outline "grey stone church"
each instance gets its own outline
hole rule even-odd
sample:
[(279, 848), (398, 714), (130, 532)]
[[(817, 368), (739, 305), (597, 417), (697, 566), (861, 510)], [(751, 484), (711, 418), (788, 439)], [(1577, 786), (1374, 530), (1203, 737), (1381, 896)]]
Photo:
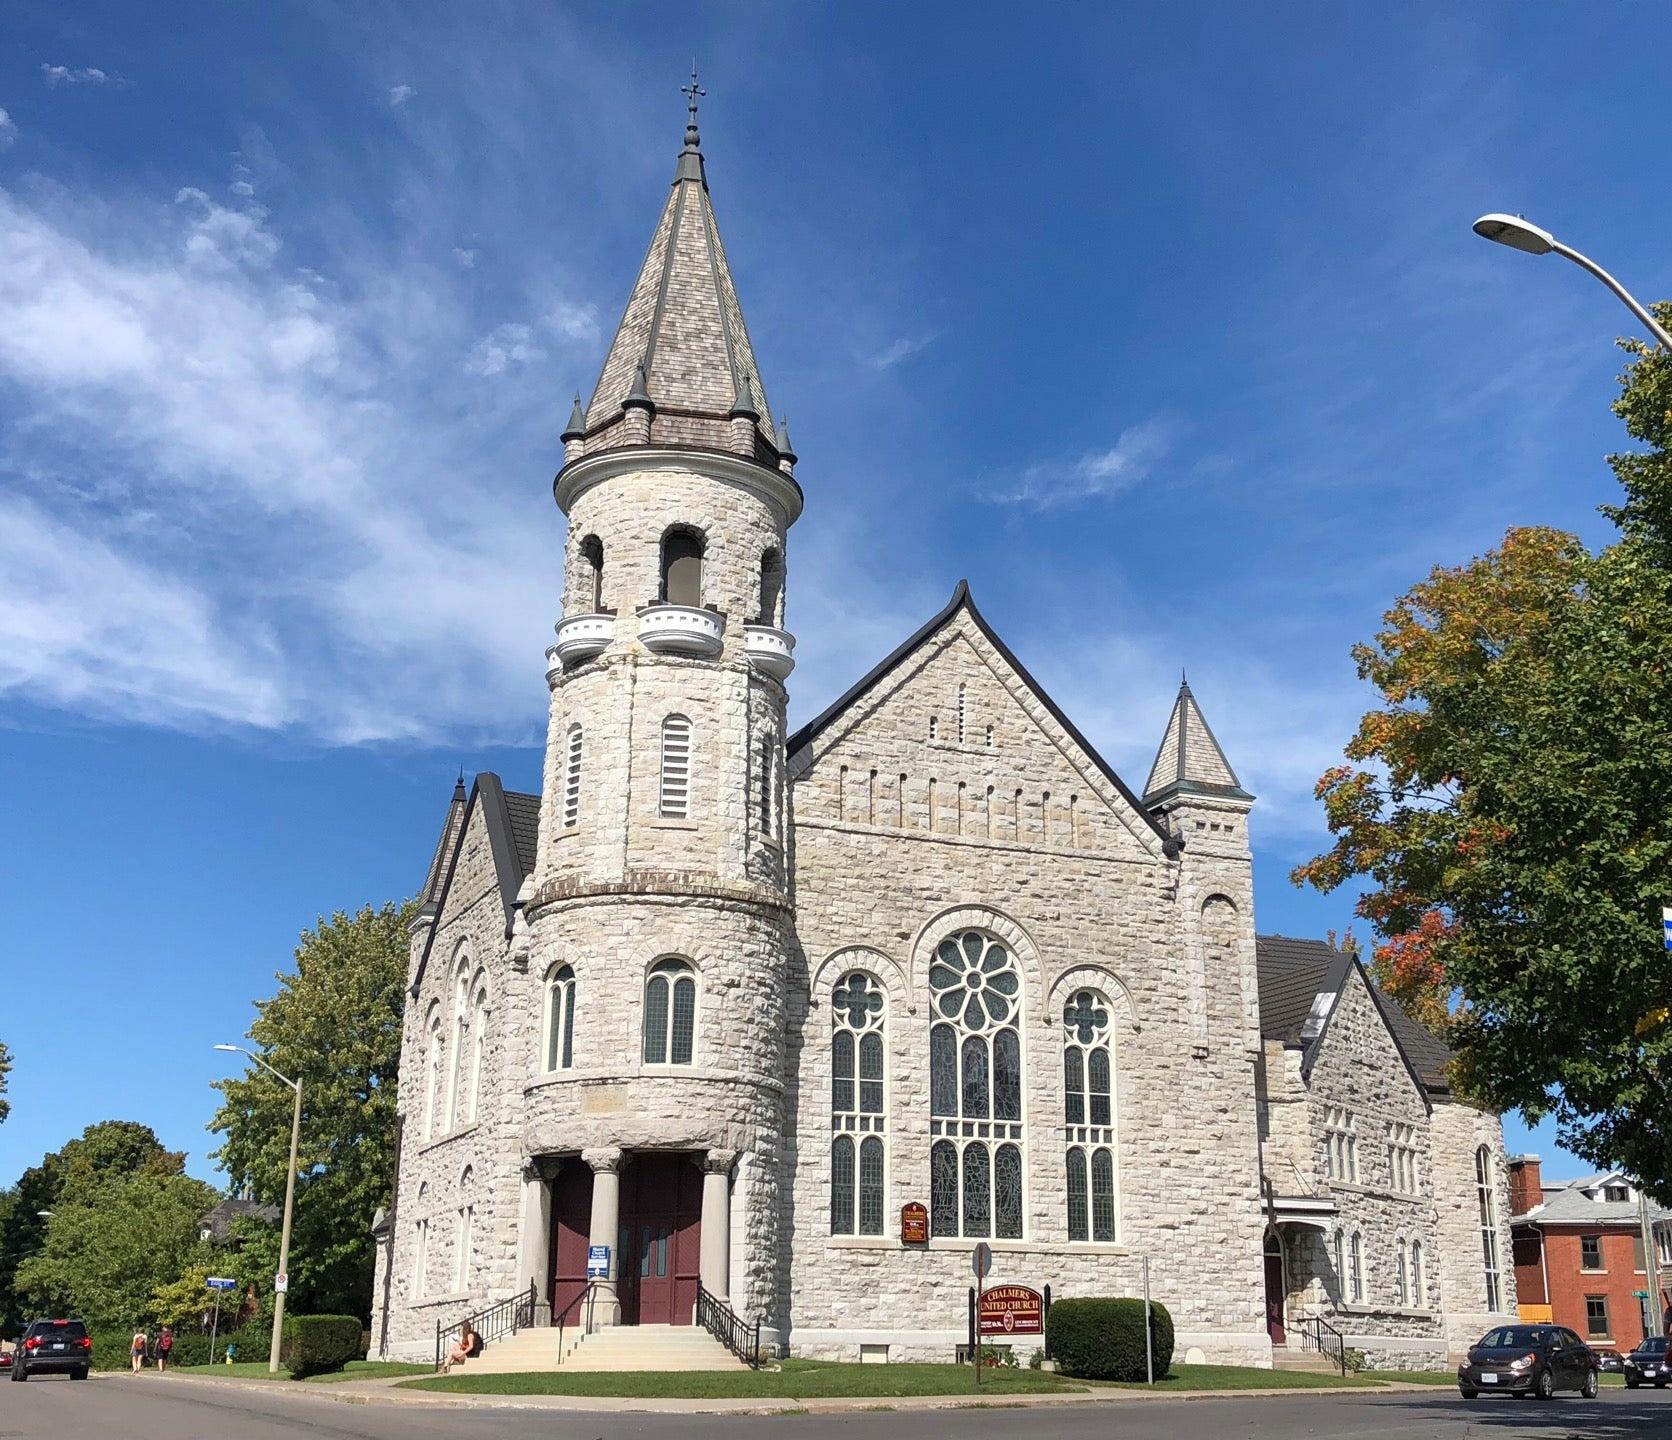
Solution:
[[(779, 1353), (859, 1359), (948, 1359), (965, 1337), (971, 1248), (982, 1239), (996, 1252), (992, 1279), (1070, 1295), (1138, 1294), (1146, 1258), (1154, 1295), (1174, 1313), (1180, 1358), (1279, 1363), (1323, 1322), (1383, 1363), (1428, 1367), (1516, 1308), (1500, 1123), (1450, 1093), (1444, 1047), (1375, 989), (1358, 962), (1323, 943), (1256, 936), (1248, 829), (1252, 803), (1187, 686), (1181, 689), (1142, 791), (1127, 786), (1013, 655), (960, 584), (946, 607), (799, 732), (787, 731), (789, 535), (805, 498), (786, 426), (773, 418), (716, 222), (693, 112), (673, 182), (596, 387), (565, 427), (554, 498), (568, 520), (562, 612), (548, 657), (549, 727), (541, 794), (508, 793), (491, 773), (454, 792), (414, 924), (400, 1084), (401, 1148), (391, 1207), (379, 1220), (373, 1349), (392, 1358), (430, 1356), (437, 1328), (532, 1286), (540, 1322), (585, 1308), (604, 1326), (690, 1326), (701, 1290), (753, 1325)], [(902, 1236), (903, 1206), (927, 1209), (927, 1239)]]

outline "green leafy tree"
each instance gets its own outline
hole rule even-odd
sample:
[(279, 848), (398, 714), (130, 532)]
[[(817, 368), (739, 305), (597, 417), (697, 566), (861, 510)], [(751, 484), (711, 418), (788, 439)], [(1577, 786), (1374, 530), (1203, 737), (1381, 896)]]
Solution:
[[(376, 1209), (388, 1203), (395, 1159), (396, 1091), (412, 905), (390, 904), (349, 915), (340, 912), (300, 937), (293, 974), (279, 974), (280, 992), (257, 1005), (259, 1015), (249, 1034), (265, 1060), (282, 1074), (303, 1081), (303, 1113), (290, 1261), (292, 1309), (370, 1316), (374, 1252), (369, 1230)], [(226, 1137), (216, 1155), (236, 1187), (246, 1185), (264, 1202), (283, 1204), (293, 1099), (292, 1092), (267, 1072), (253, 1066), (244, 1075), (218, 1083), (225, 1099), (209, 1127)]]
[(208, 1277), (215, 1272), (209, 1264), (200, 1260), (188, 1263), (185, 1272), (176, 1279), (159, 1285), (153, 1292), (145, 1314), (156, 1325), (167, 1325), (178, 1331), (188, 1331), (199, 1326), (202, 1317), (211, 1307), (211, 1299), (207, 1284)]
[(1625, 499), (1605, 509), (1620, 538), (1593, 555), (1573, 536), (1538, 528), (1511, 531), (1500, 548), (1462, 567), (1438, 569), (1395, 604), (1374, 642), (1354, 649), (1360, 673), (1382, 693), (1347, 747), (1348, 764), (1328, 771), (1317, 786), (1336, 843), (1294, 874), (1325, 891), (1353, 879), (1369, 882), (1358, 907), (1378, 936), (1374, 962), (1385, 985), (1444, 1027), (1459, 1056), (1456, 1079), (1484, 1102), (1556, 1119), (1561, 1144), (1599, 1164), (1629, 1168), (1664, 1200), (1672, 1200), (1672, 969), (1662, 948), (1660, 907), (1672, 903), (1672, 358), (1627, 341), (1632, 356), (1615, 409), (1637, 449), (1609, 457)]
[(17, 1291), (32, 1306), (77, 1314), (97, 1328), (125, 1327), (146, 1318), (158, 1287), (180, 1276), (189, 1258), (198, 1254), (200, 1219), (220, 1198), (211, 1187), (187, 1176), (141, 1173), (104, 1177), (87, 1190), (65, 1195), (55, 1204), (40, 1252), (23, 1261), (17, 1272)]
[(0, 1124), (9, 1116), (10, 1102), (6, 1097), (10, 1072), (13, 1066), (13, 1061), (9, 1048), (0, 1041)]
[(40, 1250), (45, 1240), (48, 1220), (40, 1212), (54, 1209), (61, 1201), (89, 1193), (102, 1179), (135, 1174), (178, 1175), (183, 1172), (184, 1154), (167, 1150), (149, 1127), (133, 1121), (106, 1121), (87, 1126), (83, 1133), (24, 1172), (15, 1186), (6, 1192), (7, 1202), (0, 1216), (0, 1334), (15, 1334), (26, 1318), (24, 1300), (17, 1288), (17, 1271), (23, 1261)]

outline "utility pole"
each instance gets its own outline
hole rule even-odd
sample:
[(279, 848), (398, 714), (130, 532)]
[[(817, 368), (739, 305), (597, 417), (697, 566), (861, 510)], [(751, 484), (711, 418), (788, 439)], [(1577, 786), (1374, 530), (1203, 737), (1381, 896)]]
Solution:
[(1662, 1302), (1654, 1229), (1647, 1195), (1639, 1181), (1637, 1188), (1646, 1280), (1648, 1295), (1646, 1321), (1646, 1335), (1655, 1336), (1662, 1334)]

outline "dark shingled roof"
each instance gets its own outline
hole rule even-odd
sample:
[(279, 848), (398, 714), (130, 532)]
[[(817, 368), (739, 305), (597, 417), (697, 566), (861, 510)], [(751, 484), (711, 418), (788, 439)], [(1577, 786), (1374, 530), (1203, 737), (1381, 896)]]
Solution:
[(519, 884), (534, 868), (536, 856), (538, 820), (540, 809), (540, 799), (538, 795), (507, 791), (504, 794), (519, 872)]
[[(1304, 1043), (1303, 1031), (1318, 994), (1339, 990), (1349, 958), (1325, 941), (1270, 935), (1257, 936), (1257, 969), (1262, 1035), (1295, 1048)], [(1448, 1095), (1451, 1090), (1447, 1069), (1453, 1057), (1446, 1044), (1376, 987), (1365, 974), (1366, 983), (1395, 1043), (1425, 1090), (1434, 1095)]]
[(199, 1220), (200, 1229), (207, 1229), (214, 1243), (223, 1244), (232, 1238), (232, 1228), (239, 1219), (251, 1217), (269, 1224), (277, 1224), (282, 1216), (279, 1207), (243, 1198), (228, 1198), (221, 1201)]

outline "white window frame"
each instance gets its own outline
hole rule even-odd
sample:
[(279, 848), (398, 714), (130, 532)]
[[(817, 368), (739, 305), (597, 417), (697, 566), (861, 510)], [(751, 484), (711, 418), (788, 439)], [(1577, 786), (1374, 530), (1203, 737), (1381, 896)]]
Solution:
[(1362, 1231), (1354, 1227), (1349, 1236), (1348, 1251), (1350, 1304), (1364, 1305), (1367, 1292), (1367, 1271)]
[[(414, 1225), (413, 1274), (412, 1288), (414, 1300), (419, 1301), (426, 1297), (428, 1280), (430, 1220), (428, 1214), (420, 1214)], [(416, 1207), (421, 1211), (428, 1201), (427, 1185), (420, 1184), (416, 1200)]]
[[(844, 972), (831, 990), (831, 1060), (830, 1233), (834, 1236), (884, 1237), (887, 1232), (890, 1161), (888, 1133), (891, 1070), (888, 1039), (888, 1005), (886, 988), (875, 974), (859, 969)], [(863, 1151), (874, 1139), (882, 1157), (881, 1202), (875, 1228), (867, 1228), (864, 1210)], [(864, 1080), (861, 1056), (868, 1039), (880, 1046), (881, 1076), (876, 1080)], [(851, 1212), (845, 1225), (837, 1219), (836, 1186), (846, 1178)], [(839, 1036), (850, 1037), (851, 1070), (839, 1064), (837, 1052)], [(878, 1109), (865, 1108), (865, 1085), (879, 1086)], [(846, 1107), (838, 1104), (837, 1088), (845, 1082), (849, 1087)], [(864, 995), (863, 1007), (844, 1002), (844, 994)], [(842, 1150), (838, 1142), (845, 1138), (851, 1142), (851, 1156)], [(837, 1168), (845, 1163), (849, 1168), (845, 1178)], [(865, 1014), (855, 1017), (861, 1007)]]
[(1496, 1167), (1490, 1147), (1483, 1144), (1475, 1151), (1477, 1206), (1482, 1248), (1483, 1276), (1487, 1313), (1502, 1313), (1502, 1272), (1496, 1211)]
[(1391, 1190), (1397, 1195), (1419, 1195), (1418, 1163), (1415, 1126), (1405, 1122), (1389, 1122), (1387, 1128), (1387, 1152)]
[(578, 827), (580, 815), (584, 754), (584, 729), (578, 722), (570, 725), (566, 733), (565, 764), (563, 790), (563, 828), (567, 830)]
[(445, 1068), (442, 1051), (443, 1046), (440, 1007), (432, 1007), (427, 1026), (425, 1077), (424, 1127), (423, 1132), (426, 1141), (435, 1138), (444, 1101), (443, 1085)]
[(1410, 1290), (1413, 1307), (1419, 1309), (1427, 1309), (1426, 1248), (1422, 1239), (1418, 1237), (1410, 1240)]
[(464, 1038), (468, 1005), (470, 1001), (470, 954), (462, 944), (455, 953), (453, 977), (453, 1017), (447, 1067), (446, 1107), (442, 1119), (442, 1133), (448, 1133), (457, 1128), (459, 1122)]
[(466, 1097), (467, 1103), (463, 1117), (463, 1124), (472, 1124), (478, 1119), (486, 1046), (486, 1032), (490, 1014), (488, 989), (485, 983), (476, 987), (471, 1006), (470, 1033), (470, 1061)]
[[(647, 969), (641, 991), (641, 1061), (646, 1068), (657, 1070), (669, 1069), (686, 1070), (698, 1065), (701, 1052), (701, 1007), (703, 995), (700, 971), (688, 957), (677, 955), (661, 956)], [(688, 977), (693, 987), (691, 1053), (688, 1060), (673, 1060), (675, 990), (679, 981)], [(659, 979), (665, 980), (667, 993), (661, 1060), (648, 1059), (650, 1039), (650, 1018), (649, 1001), (651, 984)]]
[(1354, 1185), (1359, 1183), (1356, 1124), (1356, 1118), (1350, 1109), (1333, 1105), (1326, 1109), (1326, 1150), (1328, 1179)]
[(658, 815), (662, 820), (688, 821), (691, 813), (691, 794), (694, 777), (694, 726), (690, 718), (682, 713), (673, 713), (663, 718), (660, 733), (660, 768), (658, 794)]
[[(1111, 1245), (1121, 1243), (1121, 1175), (1118, 1145), (1118, 1071), (1113, 1040), (1114, 1008), (1107, 994), (1093, 986), (1076, 986), (1063, 1001), (1063, 1071), (1064, 1217), (1065, 1232), (1071, 1244)], [(1108, 1235), (1098, 1235), (1096, 1195), (1099, 1158), (1106, 1158), (1110, 1169), (1112, 1210)], [(1084, 1234), (1076, 1234), (1071, 1177), (1071, 1156), (1077, 1151), (1082, 1155), (1086, 1178)], [(1108, 1071), (1108, 1115), (1105, 1122), (1097, 1122), (1093, 1113), (1092, 1063), (1095, 1055), (1103, 1055)], [(1069, 1073), (1070, 1061), (1078, 1058), (1078, 1086), (1071, 1086)], [(1079, 1120), (1074, 1119), (1073, 1102), (1079, 1100)]]
[(576, 1001), (577, 981), (573, 967), (565, 962), (549, 968), (543, 983), (544, 998), (539, 1065), (540, 1073), (555, 1074), (573, 1067), (574, 1008)]
[(456, 1248), (454, 1272), (454, 1293), (467, 1294), (469, 1290), (474, 1233), (475, 1207), (473, 1189), (475, 1172), (468, 1165), (460, 1176), (460, 1202), (456, 1217)]

